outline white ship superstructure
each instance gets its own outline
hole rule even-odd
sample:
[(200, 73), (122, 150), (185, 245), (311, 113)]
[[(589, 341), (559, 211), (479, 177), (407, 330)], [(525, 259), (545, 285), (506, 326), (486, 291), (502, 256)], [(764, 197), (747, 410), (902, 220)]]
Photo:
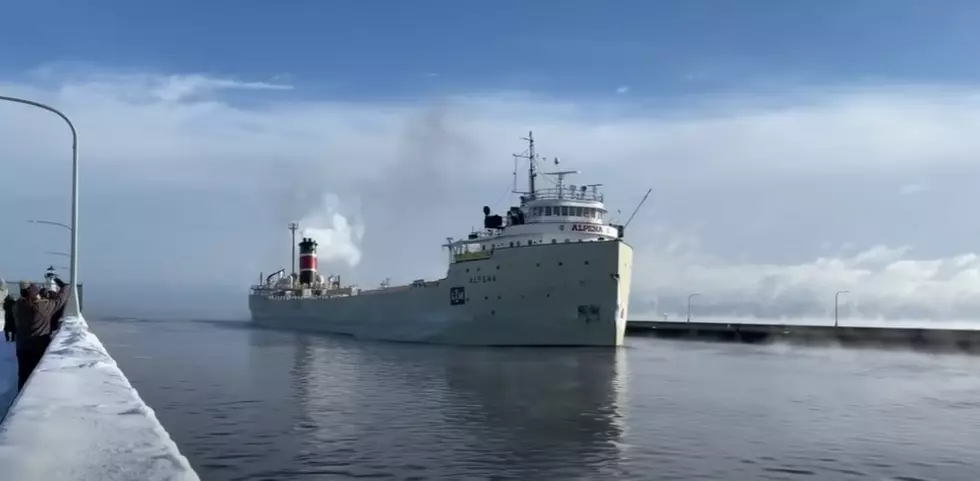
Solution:
[[(283, 268), (251, 288), (249, 305), (253, 321), (265, 325), (345, 334), (370, 339), (475, 345), (528, 345), (617, 346), (623, 343), (631, 283), (632, 249), (624, 240), (624, 227), (607, 222), (601, 184), (572, 185), (567, 179), (577, 171), (539, 172), (533, 137), (529, 133), (527, 153), (517, 156), (528, 161), (528, 190), (520, 193), (519, 205), (498, 216), (485, 205), (483, 227), (470, 233), (463, 239), (448, 238), (447, 244), (449, 266), (445, 278), (429, 281), (420, 279), (406, 285), (392, 286), (387, 279), (376, 289), (360, 289), (354, 285), (342, 286), (339, 276), (322, 276), (317, 272), (316, 241), (305, 238), (300, 243), (300, 271), (287, 276)], [(550, 187), (538, 188), (539, 175), (553, 181)]]

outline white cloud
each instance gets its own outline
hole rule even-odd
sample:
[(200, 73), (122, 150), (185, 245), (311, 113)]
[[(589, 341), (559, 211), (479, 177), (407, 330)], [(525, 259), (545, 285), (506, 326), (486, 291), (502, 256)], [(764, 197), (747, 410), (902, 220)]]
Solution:
[(971, 320), (980, 309), (980, 256), (970, 253), (930, 259), (913, 257), (911, 248), (876, 245), (855, 253), (846, 253), (842, 247), (836, 253), (797, 263), (737, 263), (701, 252), (696, 240), (661, 230), (646, 238), (636, 249), (637, 264), (649, 266), (655, 274), (636, 276), (634, 291), (645, 301), (633, 307), (637, 316), (654, 318), (665, 312), (682, 317), (686, 312), (686, 295), (696, 292), (703, 294), (696, 300), (701, 316), (723, 316), (813, 318), (829, 319), (833, 312), (834, 293), (843, 290), (851, 291), (842, 301), (846, 317), (867, 320), (883, 317), (893, 319), (913, 318), (943, 320)]
[[(188, 276), (210, 282), (247, 283), (258, 270), (272, 271), (289, 253), (285, 223), (308, 216), (303, 228), (320, 230), (322, 261), (368, 285), (387, 277), (402, 281), (443, 272), (445, 258), (438, 246), (448, 236), (459, 236), (478, 222), (481, 205), (506, 208), (513, 179), (511, 153), (523, 150), (519, 137), (533, 128), (543, 155), (561, 157), (565, 167), (583, 170), (580, 182), (604, 182), (611, 209), (626, 217), (648, 186), (655, 192), (628, 232), (636, 251), (636, 313), (680, 312), (685, 294), (697, 290), (702, 312), (771, 316), (825, 315), (836, 290), (847, 289), (849, 314), (951, 318), (980, 314), (980, 273), (971, 238), (980, 238), (980, 229), (964, 225), (979, 194), (957, 185), (980, 171), (974, 153), (980, 149), (978, 89), (937, 87), (817, 90), (805, 89), (780, 94), (674, 99), (668, 109), (662, 99), (637, 99), (626, 106), (614, 100), (542, 100), (525, 93), (487, 94), (391, 103), (303, 100), (266, 90), (285, 90), (287, 85), (235, 81), (200, 75), (94, 72), (60, 81), (49, 70), (43, 81), (0, 82), (0, 92), (40, 99), (64, 109), (79, 125), (86, 183), (82, 201), (101, 206), (91, 214), (83, 245), (92, 263), (85, 269), (111, 279), (114, 259), (150, 249), (144, 268), (167, 279)], [(0, 109), (0, 150), (5, 177), (31, 180), (7, 184), (0, 198), (6, 205), (30, 205), (31, 217), (63, 217), (57, 203), (35, 201), (65, 159), (64, 127), (45, 115), (3, 105)], [(931, 186), (934, 196), (910, 196), (901, 207), (883, 200), (908, 178), (924, 179), (915, 186)], [(247, 89), (250, 102), (240, 104), (220, 95), (227, 89)], [(22, 271), (41, 261), (23, 256), (2, 259)], [(16, 233), (15, 245), (31, 246), (29, 233)], [(127, 223), (121, 234), (97, 223)]]
[(627, 86), (621, 86), (617, 88), (616, 91), (619, 94), (624, 94), (629, 92), (630, 88)]
[(930, 188), (926, 185), (914, 183), (910, 184), (906, 184), (899, 189), (899, 193), (903, 195), (913, 195), (927, 191)]
[(169, 101), (183, 100), (195, 95), (204, 95), (220, 89), (265, 90), (291, 90), (293, 86), (260, 82), (243, 82), (226, 79), (214, 79), (199, 75), (189, 75), (187, 76), (170, 76), (163, 79), (158, 88), (154, 90), (154, 94), (162, 100)]

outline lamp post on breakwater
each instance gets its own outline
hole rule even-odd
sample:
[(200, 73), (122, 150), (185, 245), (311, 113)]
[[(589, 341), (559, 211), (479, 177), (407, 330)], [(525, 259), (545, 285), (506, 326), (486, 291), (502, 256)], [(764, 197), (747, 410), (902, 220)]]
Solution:
[(687, 323), (690, 323), (691, 319), (691, 301), (693, 297), (699, 296), (702, 294), (698, 293), (693, 293), (688, 295), (687, 300)]
[[(40, 220), (29, 220), (28, 223), (51, 225), (61, 227), (71, 232), (71, 227), (65, 224), (59, 222)], [(54, 251), (47, 251), (43, 253), (46, 255), (54, 255), (67, 257), (71, 258), (70, 254), (62, 252)], [(57, 266), (58, 269), (65, 270), (70, 270), (70, 268), (63, 266)], [(79, 299), (79, 305), (81, 305), (81, 301)]]
[(61, 227), (67, 229), (70, 233), (73, 229), (68, 225), (63, 223), (51, 221), (41, 220), (28, 220), (29, 223), (39, 224), (52, 225)]
[(847, 290), (836, 291), (835, 295), (834, 318), (834, 326), (835, 328), (839, 326), (839, 295), (843, 293), (848, 293), (850, 292)]
[(80, 305), (77, 290), (77, 268), (78, 218), (79, 184), (78, 137), (76, 128), (69, 118), (58, 110), (42, 103), (25, 99), (0, 95), (0, 100), (12, 102), (35, 107), (51, 112), (60, 117), (69, 127), (72, 137), (72, 192), (71, 215), (71, 224), (69, 228), (71, 232), (70, 263), (70, 283), (72, 287), (71, 298), (67, 306), (66, 315), (80, 315)]

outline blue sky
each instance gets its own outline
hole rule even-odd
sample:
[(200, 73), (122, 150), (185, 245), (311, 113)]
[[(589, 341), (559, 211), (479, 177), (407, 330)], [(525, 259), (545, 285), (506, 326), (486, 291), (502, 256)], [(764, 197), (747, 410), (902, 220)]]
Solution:
[[(832, 316), (832, 292), (849, 288), (848, 311), (867, 318), (912, 316), (942, 319), (980, 318), (980, 229), (972, 207), (980, 203), (980, 77), (974, 49), (980, 42), (980, 3), (967, 1), (513, 1), (478, 2), (270, 1), (149, 2), (32, 0), (5, 6), (0, 38), (0, 92), (48, 102), (70, 113), (82, 135), (82, 274), (92, 296), (133, 301), (142, 309), (243, 310), (248, 283), (288, 262), (287, 222), (296, 220), (321, 237), (321, 266), (363, 286), (441, 276), (447, 267), (439, 244), (480, 222), (480, 207), (508, 208), (514, 153), (524, 149), (519, 138), (533, 128), (542, 153), (583, 172), (580, 182), (604, 182), (610, 211), (630, 211), (649, 187), (654, 191), (629, 230), (636, 253), (633, 312), (648, 317), (683, 310), (686, 294), (701, 291), (702, 312), (713, 315)], [(16, 280), (63, 261), (43, 252), (67, 250), (64, 235), (25, 223), (29, 217), (66, 222), (68, 201), (64, 127), (46, 113), (0, 105), (0, 203), (23, 229), (4, 231), (0, 276)], [(123, 285), (166, 296), (118, 295)]]
[(882, 80), (970, 82), (977, 79), (980, 67), (973, 60), (973, 46), (980, 44), (980, 4), (969, 1), (864, 0), (815, 2), (764, 0), (733, 2), (698, 0), (668, 2), (571, 0), (559, 2), (501, 0), (492, 2), (424, 1), (232, 1), (226, 0), (153, 2), (32, 0), (17, 3), (11, 16), (34, 20), (6, 22), (0, 34), (0, 45), (6, 45), (0, 68), (11, 74), (35, 68), (39, 62), (94, 62), (128, 68), (200, 72), (262, 79), (285, 78), (303, 87), (298, 95), (332, 95), (382, 97), (432, 92), (511, 88), (572, 95), (609, 95), (622, 85), (647, 96), (779, 83), (844, 83)]

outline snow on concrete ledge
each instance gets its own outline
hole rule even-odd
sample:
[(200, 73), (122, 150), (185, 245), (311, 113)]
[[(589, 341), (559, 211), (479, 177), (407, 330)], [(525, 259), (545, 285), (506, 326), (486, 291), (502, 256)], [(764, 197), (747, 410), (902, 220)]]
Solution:
[(82, 317), (66, 317), (43, 359), (11, 406), (0, 427), (0, 479), (12, 481), (200, 481), (198, 477), (156, 417), (153, 410), (145, 404)]

